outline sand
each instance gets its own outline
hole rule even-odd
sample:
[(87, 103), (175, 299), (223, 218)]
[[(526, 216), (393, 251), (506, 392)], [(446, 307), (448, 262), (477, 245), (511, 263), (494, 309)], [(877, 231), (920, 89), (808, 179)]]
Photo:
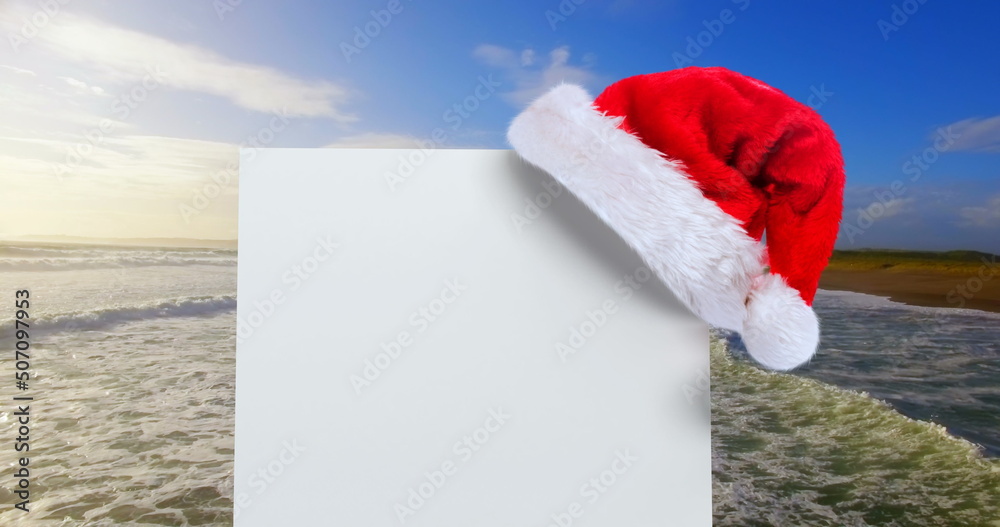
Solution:
[(985, 267), (977, 272), (955, 273), (908, 270), (852, 270), (826, 269), (820, 280), (820, 289), (851, 291), (887, 297), (894, 301), (914, 305), (937, 307), (965, 308), (996, 312), (1000, 312), (1000, 269)]

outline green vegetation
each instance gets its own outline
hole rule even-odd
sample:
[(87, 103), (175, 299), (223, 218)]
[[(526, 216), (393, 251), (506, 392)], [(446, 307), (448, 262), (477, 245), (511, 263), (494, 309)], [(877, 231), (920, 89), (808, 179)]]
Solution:
[(827, 268), (831, 270), (847, 270), (868, 271), (873, 270), (900, 271), (926, 271), (969, 274), (980, 268), (987, 262), (995, 264), (1000, 258), (996, 255), (974, 251), (948, 251), (942, 252), (876, 249), (847, 250), (835, 250)]

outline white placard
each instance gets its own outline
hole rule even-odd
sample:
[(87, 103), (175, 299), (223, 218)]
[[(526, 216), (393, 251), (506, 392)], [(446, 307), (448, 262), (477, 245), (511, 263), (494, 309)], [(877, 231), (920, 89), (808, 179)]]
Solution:
[(694, 526), (711, 524), (710, 422), (705, 382), (708, 365), (708, 328), (685, 310), (614, 233), (562, 187), (506, 150), (397, 150), (267, 149), (242, 152), (240, 190), (235, 498), (237, 526), (314, 525), (360, 526)]

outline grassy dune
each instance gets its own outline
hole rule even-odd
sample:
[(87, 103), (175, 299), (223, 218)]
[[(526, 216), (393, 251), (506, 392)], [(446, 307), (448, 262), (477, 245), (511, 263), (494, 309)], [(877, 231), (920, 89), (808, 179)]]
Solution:
[(939, 252), (875, 249), (864, 249), (847, 251), (838, 250), (834, 252), (827, 269), (849, 271), (886, 271), (897, 272), (906, 271), (921, 271), (962, 274), (976, 274), (987, 262), (1000, 266), (1000, 256), (974, 251), (953, 251)]

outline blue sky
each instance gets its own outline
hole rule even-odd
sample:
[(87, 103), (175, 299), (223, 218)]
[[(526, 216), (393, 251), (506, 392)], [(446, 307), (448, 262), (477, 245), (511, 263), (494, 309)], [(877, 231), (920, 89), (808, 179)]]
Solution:
[[(727, 67), (759, 79), (816, 108), (832, 126), (843, 146), (849, 178), (840, 248), (881, 247), (943, 249), (968, 248), (1000, 252), (1000, 100), (997, 96), (1000, 44), (995, 32), (1000, 6), (982, 2), (973, 9), (937, 0), (882, 1), (845, 3), (744, 0), (701, 2), (622, 0), (479, 2), (255, 2), (249, 0), (129, 2), (109, 0), (67, 4), (46, 15), (40, 1), (11, 2), (0, 8), (0, 119), (1, 207), (9, 213), (0, 225), (0, 235), (61, 234), (93, 236), (235, 238), (237, 182), (222, 175), (248, 136), (266, 137), (268, 147), (410, 146), (444, 127), (447, 147), (505, 148), (504, 131), (511, 118), (533, 97), (560, 80), (584, 84), (594, 95), (616, 79), (688, 65)], [(445, 113), (471, 95), (483, 80), (497, 85), (472, 113)], [(198, 197), (215, 175), (219, 195)], [(130, 94), (142, 95), (142, 101), (123, 101)], [(952, 140), (935, 142), (941, 132)]]

